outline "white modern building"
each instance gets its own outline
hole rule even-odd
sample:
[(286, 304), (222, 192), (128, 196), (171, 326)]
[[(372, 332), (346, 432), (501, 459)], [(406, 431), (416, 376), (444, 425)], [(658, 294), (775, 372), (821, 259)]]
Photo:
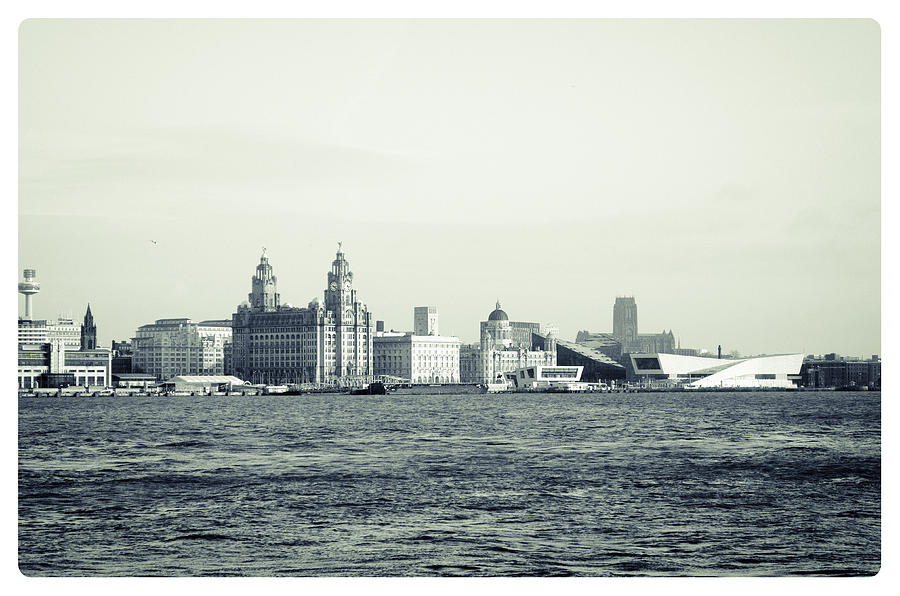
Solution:
[(795, 381), (799, 380), (804, 356), (800, 354), (777, 355), (730, 359), (720, 359), (659, 353), (649, 354), (630, 354), (628, 364), (628, 380), (653, 385), (682, 386), (686, 388), (757, 388), (790, 389), (796, 387)]
[(584, 367), (580, 366), (533, 366), (503, 373), (504, 379), (511, 388), (522, 390), (550, 390), (554, 389), (565, 390), (583, 390), (587, 388), (588, 383), (582, 383), (581, 379)]

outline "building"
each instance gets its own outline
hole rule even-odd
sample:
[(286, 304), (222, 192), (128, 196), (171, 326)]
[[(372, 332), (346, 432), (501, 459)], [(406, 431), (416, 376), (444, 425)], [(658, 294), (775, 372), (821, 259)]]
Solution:
[(607, 333), (592, 333), (586, 331), (579, 331), (576, 337), (576, 343), (606, 355), (611, 359), (620, 363), (623, 353), (623, 346), (621, 342), (615, 339), (614, 335)]
[(113, 386), (117, 388), (140, 389), (145, 390), (157, 384), (157, 378), (153, 375), (138, 373), (113, 373), (112, 378)]
[(111, 351), (102, 349), (86, 350), (68, 350), (65, 342), (58, 339), (51, 342), (20, 345), (18, 352), (18, 388), (23, 389), (31, 389), (39, 387), (62, 387), (74, 385), (85, 386), (100, 386), (107, 387), (111, 385)]
[(592, 348), (602, 352), (624, 364), (626, 359), (623, 355), (631, 353), (675, 353), (677, 348), (674, 335), (671, 330), (659, 333), (645, 334), (639, 333), (638, 329), (637, 306), (634, 297), (617, 297), (614, 304), (613, 313), (613, 333), (592, 333), (588, 331), (579, 331), (575, 342), (585, 344)]
[(433, 306), (414, 307), (414, 333), (376, 332), (373, 341), (373, 362), (375, 374), (400, 378), (415, 384), (460, 384), (460, 340), (455, 337), (440, 336), (438, 332), (438, 319), (437, 308)]
[(133, 372), (132, 369), (133, 350), (131, 342), (125, 341), (119, 342), (111, 341), (112, 361), (112, 372), (114, 375), (129, 374)]
[[(63, 387), (77, 385), (88, 387), (108, 387), (111, 383), (111, 351), (96, 348), (96, 329), (88, 307), (85, 324), (90, 326), (86, 337), (82, 325), (76, 323), (69, 317), (58, 317), (56, 321), (33, 320), (32, 298), (40, 289), (34, 269), (26, 269), (24, 273), (25, 281), (19, 284), (19, 291), (25, 295), (25, 315), (18, 320), (17, 380), (19, 389), (31, 389), (41, 387)], [(94, 339), (85, 345), (85, 337)]]
[(40, 344), (52, 342), (58, 340), (63, 342), (68, 350), (79, 350), (81, 346), (81, 325), (76, 323), (70, 318), (59, 316), (56, 321), (23, 319), (19, 319), (18, 326), (18, 344)]
[(483, 375), (481, 361), (481, 349), (479, 344), (466, 344), (460, 346), (460, 353), (459, 357), (460, 367), (460, 383), (465, 384), (475, 384), (483, 382)]
[(624, 380), (626, 376), (626, 370), (624, 366), (608, 354), (586, 343), (570, 342), (562, 340), (556, 340), (556, 361), (558, 366), (577, 366), (583, 369), (583, 381), (592, 383), (603, 382), (610, 384), (614, 381)]
[(225, 347), (231, 340), (231, 329), (229, 320), (206, 320), (198, 323), (186, 318), (158, 319), (155, 323), (139, 327), (133, 340), (132, 372), (151, 374), (161, 380), (182, 374), (191, 375), (224, 375), (224, 357)]
[(241, 387), (247, 384), (244, 381), (233, 376), (217, 375), (179, 375), (165, 381), (163, 385), (166, 390), (182, 391), (196, 393), (205, 393), (229, 391), (234, 387)]
[(868, 360), (863, 360), (856, 358), (839, 358), (834, 354), (829, 354), (822, 358), (809, 357), (804, 360), (801, 370), (802, 384), (810, 388), (841, 388), (854, 387), (881, 390), (881, 359), (875, 356)]
[(411, 384), (458, 384), (460, 380), (460, 343), (459, 338), (429, 335), (419, 335), (403, 333), (376, 334), (373, 341), (374, 369), (376, 375), (384, 375), (408, 379)]
[(575, 391), (588, 389), (588, 383), (582, 379), (583, 368), (579, 366), (558, 366), (533, 366), (504, 373), (503, 377), (510, 387), (519, 390), (533, 391), (548, 390)]
[(281, 304), (272, 267), (264, 249), (252, 280), (249, 301), (241, 304), (232, 318), (233, 341), (231, 358), (234, 375), (254, 383), (280, 384), (303, 383), (352, 385), (371, 382), (373, 375), (373, 334), (374, 318), (361, 301), (353, 284), (353, 275), (340, 244), (327, 279), (323, 302), (315, 298), (306, 308), (297, 308), (287, 304)]
[(629, 355), (626, 365), (628, 380), (650, 386), (666, 387), (681, 386), (688, 388), (751, 388), (794, 389), (799, 383), (803, 354), (791, 354), (729, 359), (717, 359), (666, 354), (647, 353)]
[(634, 297), (616, 297), (613, 312), (613, 337), (619, 342), (624, 345), (630, 345), (637, 339), (638, 333), (637, 308)]
[(414, 329), (413, 334), (417, 336), (435, 336), (439, 335), (438, 324), (438, 312), (436, 307), (432, 306), (414, 307)]
[(468, 345), (460, 350), (460, 377), (462, 383), (492, 383), (503, 376), (503, 373), (534, 366), (549, 366), (556, 365), (555, 335), (551, 332), (549, 343), (544, 347), (535, 345), (534, 338), (550, 328), (537, 323), (511, 321), (506, 313), (501, 308), (498, 300), (495, 307), (486, 320), (480, 323), (480, 342), (477, 347)]
[(92, 350), (97, 348), (97, 331), (89, 304), (88, 304), (84, 320), (81, 327), (80, 344), (80, 350)]

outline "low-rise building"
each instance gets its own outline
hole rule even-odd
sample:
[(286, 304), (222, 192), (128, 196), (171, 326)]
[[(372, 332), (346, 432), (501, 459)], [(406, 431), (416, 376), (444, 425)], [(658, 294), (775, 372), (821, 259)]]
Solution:
[(235, 387), (241, 387), (247, 384), (246, 382), (234, 376), (218, 375), (179, 375), (165, 381), (163, 385), (167, 390), (208, 393), (213, 392), (229, 391)]
[(103, 349), (83, 350), (68, 350), (64, 340), (58, 339), (53, 342), (20, 345), (18, 352), (18, 388), (23, 389), (74, 385), (85, 386), (102, 386), (107, 387), (111, 385), (111, 351)]
[(376, 333), (373, 339), (373, 353), (375, 374), (407, 379), (414, 384), (460, 384), (460, 340), (455, 337), (428, 335), (423, 336), (406, 333), (389, 333)]

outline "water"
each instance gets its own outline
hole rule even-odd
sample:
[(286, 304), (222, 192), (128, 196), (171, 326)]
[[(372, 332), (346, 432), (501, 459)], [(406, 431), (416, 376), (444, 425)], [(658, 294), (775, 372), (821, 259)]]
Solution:
[(770, 393), (566, 394), (94, 398), (28, 398), (19, 400), (19, 566), (26, 575), (327, 575), (870, 575), (880, 567), (880, 393)]

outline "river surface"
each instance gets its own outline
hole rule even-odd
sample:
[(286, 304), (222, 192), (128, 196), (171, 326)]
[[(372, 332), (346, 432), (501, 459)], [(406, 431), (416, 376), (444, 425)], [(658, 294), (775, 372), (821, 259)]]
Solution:
[(539, 394), (471, 395), (19, 398), (19, 568), (28, 576), (287, 575), (295, 576), (598, 575), (872, 575), (880, 568), (880, 393), (748, 393)]

